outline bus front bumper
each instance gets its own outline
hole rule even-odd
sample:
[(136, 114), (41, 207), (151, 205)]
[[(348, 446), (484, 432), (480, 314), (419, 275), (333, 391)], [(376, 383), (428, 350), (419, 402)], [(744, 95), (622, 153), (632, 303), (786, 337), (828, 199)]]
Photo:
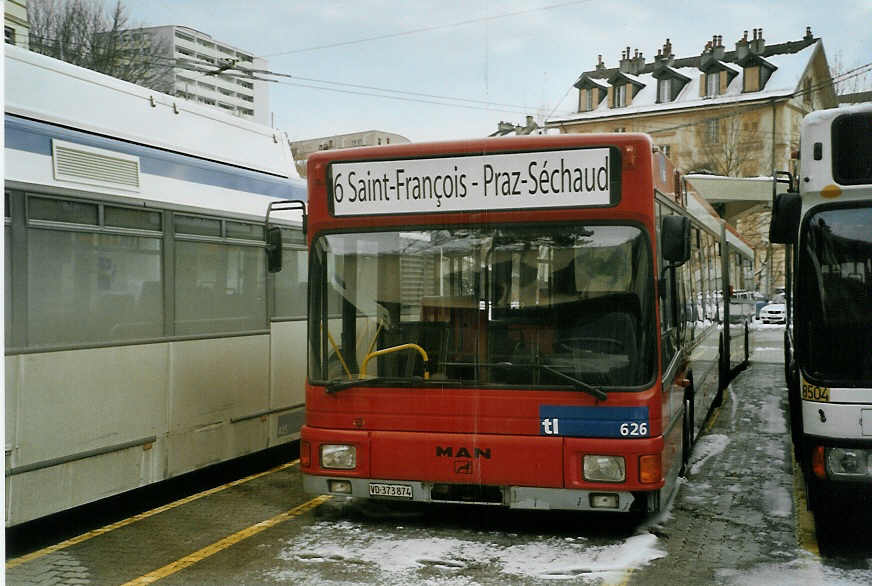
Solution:
[[(512, 486), (469, 485), (445, 483), (423, 483), (418, 481), (321, 476), (303, 474), (303, 490), (310, 494), (327, 494), (357, 498), (428, 503), (442, 503), (492, 505), (518, 509), (629, 512), (637, 497), (632, 492)], [(639, 510), (645, 510), (645, 504)]]

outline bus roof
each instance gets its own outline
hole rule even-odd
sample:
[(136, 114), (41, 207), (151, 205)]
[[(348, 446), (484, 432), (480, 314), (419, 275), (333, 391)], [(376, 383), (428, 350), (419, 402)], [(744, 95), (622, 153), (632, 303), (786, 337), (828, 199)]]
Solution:
[(11, 114), (148, 146), (299, 180), (291, 157), (289, 143), (284, 132), (175, 97), (10, 45), (5, 46), (5, 113)]

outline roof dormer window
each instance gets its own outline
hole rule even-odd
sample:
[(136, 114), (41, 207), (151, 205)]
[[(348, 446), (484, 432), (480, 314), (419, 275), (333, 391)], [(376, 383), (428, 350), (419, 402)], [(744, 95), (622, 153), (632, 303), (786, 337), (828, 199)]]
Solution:
[(714, 97), (719, 94), (720, 84), (720, 72), (715, 71), (710, 73), (706, 74), (706, 84), (705, 97)]
[(609, 106), (613, 108), (626, 107), (631, 105), (634, 97), (645, 85), (638, 76), (619, 72), (609, 80), (611, 87), (609, 91)]
[(625, 107), (627, 104), (627, 99), (626, 84), (623, 84), (616, 87), (615, 96), (615, 107)]
[(579, 80), (574, 86), (579, 89), (579, 112), (593, 111), (597, 108), (610, 90), (608, 83), (601, 79), (597, 79), (584, 75)]
[(672, 79), (668, 78), (658, 80), (658, 103), (666, 103), (672, 101)]

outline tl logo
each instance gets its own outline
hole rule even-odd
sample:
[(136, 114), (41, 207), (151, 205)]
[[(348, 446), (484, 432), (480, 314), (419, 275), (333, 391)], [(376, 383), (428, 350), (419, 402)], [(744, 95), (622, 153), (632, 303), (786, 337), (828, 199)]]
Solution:
[(542, 429), (545, 435), (559, 435), (559, 419), (555, 417), (556, 418), (545, 418), (541, 420)]

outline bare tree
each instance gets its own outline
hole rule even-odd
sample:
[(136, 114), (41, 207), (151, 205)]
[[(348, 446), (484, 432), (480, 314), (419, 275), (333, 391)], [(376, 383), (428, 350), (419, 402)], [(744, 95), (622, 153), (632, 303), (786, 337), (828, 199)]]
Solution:
[(834, 81), (834, 88), (837, 95), (842, 95), (856, 93), (872, 89), (872, 71), (860, 71), (852, 73), (853, 68), (850, 68), (845, 65), (843, 53), (837, 50), (830, 62), (830, 70), (831, 76)]
[(710, 118), (696, 125), (695, 130), (697, 143), (701, 149), (698, 154), (702, 159), (694, 163), (694, 167), (707, 170), (718, 175), (738, 177), (751, 173), (756, 174), (762, 171), (756, 167), (752, 170), (748, 168), (754, 162), (760, 160), (764, 147), (759, 118), (750, 112), (744, 112), (738, 108), (721, 116)]
[(30, 50), (37, 52), (121, 79), (167, 93), (172, 91), (171, 76), (167, 75), (173, 65), (165, 40), (140, 32), (140, 28), (129, 26), (126, 7), (118, 0), (113, 7), (106, 9), (100, 0), (31, 0), (28, 4), (28, 13), (30, 24)]

